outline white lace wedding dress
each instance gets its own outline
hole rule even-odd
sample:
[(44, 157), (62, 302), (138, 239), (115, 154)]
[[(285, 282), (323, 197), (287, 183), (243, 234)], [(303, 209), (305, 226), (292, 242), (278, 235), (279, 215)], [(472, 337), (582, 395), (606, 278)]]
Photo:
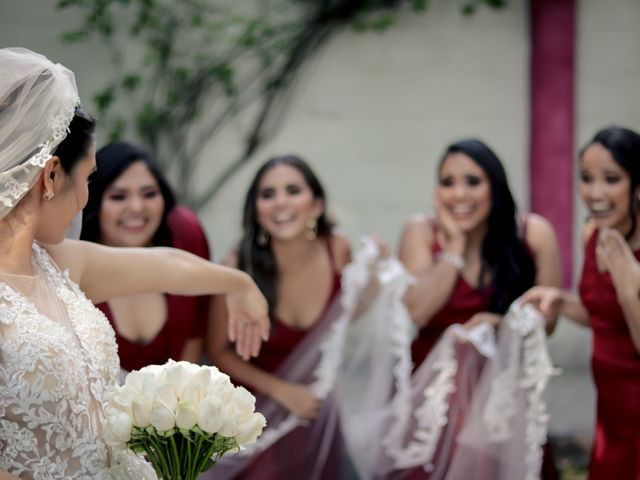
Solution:
[(104, 414), (102, 401), (116, 382), (119, 366), (114, 333), (107, 320), (84, 295), (66, 272), (61, 273), (45, 250), (34, 244), (33, 253), (34, 276), (0, 274), (0, 469), (27, 479), (107, 480), (134, 479), (156, 479), (154, 472), (144, 460), (127, 451), (116, 451), (106, 446), (101, 437)]

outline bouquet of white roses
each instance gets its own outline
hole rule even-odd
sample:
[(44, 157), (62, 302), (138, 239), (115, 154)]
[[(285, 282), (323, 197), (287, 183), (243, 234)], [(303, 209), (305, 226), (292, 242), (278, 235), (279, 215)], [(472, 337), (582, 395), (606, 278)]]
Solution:
[(115, 388), (107, 401), (104, 435), (106, 443), (112, 446), (127, 447), (137, 454), (144, 453), (152, 464), (159, 478), (166, 480), (195, 480), (199, 474), (212, 466), (219, 457), (228, 452), (254, 442), (261, 433), (266, 423), (264, 416), (255, 412), (255, 397), (242, 387), (234, 387), (228, 376), (220, 372), (217, 368), (170, 360), (166, 365), (152, 365), (128, 374), (123, 385)]

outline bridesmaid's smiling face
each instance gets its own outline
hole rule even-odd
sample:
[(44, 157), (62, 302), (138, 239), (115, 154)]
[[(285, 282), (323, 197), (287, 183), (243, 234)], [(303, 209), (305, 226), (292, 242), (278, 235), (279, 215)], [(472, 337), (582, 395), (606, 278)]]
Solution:
[(448, 155), (444, 160), (439, 171), (438, 185), (436, 189), (436, 196), (440, 205), (447, 210), (449, 214), (463, 232), (468, 233), (487, 224), (492, 205), (490, 180), (485, 172), (477, 163), (464, 153), (457, 152)]
[(141, 247), (150, 245), (155, 234), (161, 224), (165, 206), (164, 199), (157, 181), (149, 169), (143, 161), (136, 161), (129, 166), (104, 192), (99, 214), (101, 243), (111, 246)]
[(586, 148), (581, 158), (580, 165), (581, 169), (580, 176), (580, 191), (582, 199), (591, 216), (594, 225), (599, 228), (614, 228), (624, 234), (628, 232), (631, 226), (630, 205), (630, 187), (631, 183), (629, 174), (616, 162), (610, 152), (602, 144), (595, 143)]
[(308, 229), (307, 224), (311, 219), (316, 219), (323, 213), (323, 200), (315, 198), (302, 173), (294, 167), (286, 164), (279, 164), (266, 171), (259, 183), (256, 202), (257, 222), (264, 231), (271, 236), (272, 240), (288, 240), (300, 238), (304, 238)]

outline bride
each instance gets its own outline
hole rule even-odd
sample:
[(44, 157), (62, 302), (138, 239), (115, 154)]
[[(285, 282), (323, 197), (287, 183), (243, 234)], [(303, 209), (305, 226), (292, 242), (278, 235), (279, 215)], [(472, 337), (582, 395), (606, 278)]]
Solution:
[(105, 317), (92, 304), (127, 294), (157, 291), (183, 295), (225, 294), (229, 317), (229, 336), (245, 359), (256, 355), (268, 331), (267, 303), (248, 275), (239, 271), (215, 265), (187, 253), (166, 248), (115, 249), (81, 241), (65, 240), (65, 232), (86, 203), (88, 178), (95, 169), (94, 120), (81, 110), (73, 72), (27, 49), (0, 49), (0, 296), (0, 479), (153, 479), (156, 475), (140, 457), (108, 448), (100, 437), (104, 416), (102, 400), (116, 382), (119, 367), (114, 334)]

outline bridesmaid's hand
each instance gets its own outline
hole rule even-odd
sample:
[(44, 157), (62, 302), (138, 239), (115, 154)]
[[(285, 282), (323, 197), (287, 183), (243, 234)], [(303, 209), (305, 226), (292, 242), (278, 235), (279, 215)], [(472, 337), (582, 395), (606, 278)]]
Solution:
[(466, 330), (470, 330), (475, 327), (481, 324), (486, 323), (492, 326), (494, 329), (498, 327), (502, 319), (502, 316), (498, 314), (487, 312), (480, 312), (473, 315), (463, 326)]
[(285, 408), (298, 417), (305, 419), (312, 419), (316, 417), (320, 408), (322, 403), (306, 385), (284, 382), (282, 382), (274, 392), (273, 398)]
[(521, 301), (523, 305), (529, 303), (539, 310), (545, 319), (547, 324), (555, 323), (560, 313), (564, 303), (563, 291), (559, 288), (546, 286), (535, 286), (523, 294)]
[(268, 339), (269, 329), (268, 306), (267, 301), (253, 281), (249, 279), (246, 287), (239, 293), (226, 295), (226, 302), (228, 313), (228, 336), (230, 341), (236, 343), (236, 352), (245, 360), (258, 355), (262, 341)]
[(613, 229), (605, 229), (600, 232), (596, 249), (597, 258), (610, 274), (619, 300), (623, 300), (629, 298), (637, 298), (640, 291), (640, 265), (636, 259), (629, 245), (618, 231)]
[(442, 246), (443, 251), (459, 255), (463, 255), (466, 247), (466, 236), (457, 223), (453, 218), (446, 208), (445, 209), (437, 199), (435, 200), (436, 220), (437, 224), (441, 231), (444, 238), (441, 246)]

